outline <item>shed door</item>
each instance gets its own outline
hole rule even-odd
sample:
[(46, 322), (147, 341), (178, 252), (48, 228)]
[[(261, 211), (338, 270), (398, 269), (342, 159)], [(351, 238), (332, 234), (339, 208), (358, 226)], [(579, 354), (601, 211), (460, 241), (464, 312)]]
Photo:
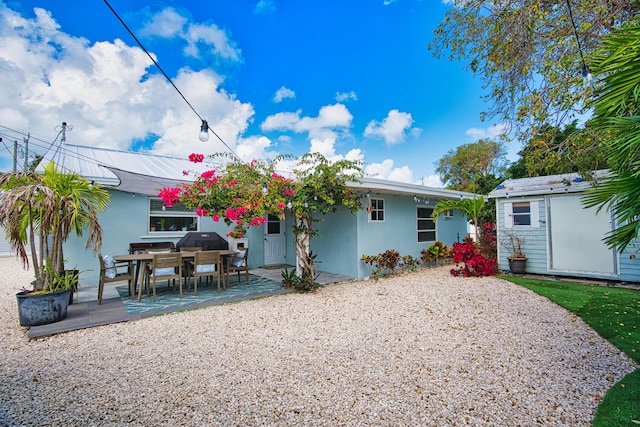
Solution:
[(612, 228), (611, 216), (606, 210), (596, 214), (596, 208), (585, 209), (580, 201), (580, 196), (572, 196), (548, 197), (549, 215), (551, 271), (576, 272), (588, 272), (614, 275), (616, 271), (615, 252), (607, 248), (602, 239)]

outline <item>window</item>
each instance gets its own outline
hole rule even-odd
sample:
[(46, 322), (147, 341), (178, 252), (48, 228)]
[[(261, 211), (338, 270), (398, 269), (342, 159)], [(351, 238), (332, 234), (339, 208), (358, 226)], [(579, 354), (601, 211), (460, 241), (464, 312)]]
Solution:
[(418, 243), (436, 241), (436, 225), (431, 216), (433, 211), (432, 208), (421, 207), (417, 207), (417, 229)]
[(530, 227), (535, 228), (540, 227), (539, 210), (539, 201), (525, 201), (523, 202), (510, 202), (504, 203), (504, 218), (505, 228), (522, 227)]
[(170, 231), (198, 231), (198, 223), (197, 216), (194, 209), (186, 208), (182, 203), (176, 203), (171, 207), (166, 207), (161, 199), (157, 198), (149, 198), (149, 232)]
[(370, 198), (370, 221), (375, 222), (379, 222), (384, 221), (384, 200), (380, 199)]
[(513, 225), (524, 225), (528, 226), (531, 225), (531, 208), (529, 202), (518, 202), (512, 204)]

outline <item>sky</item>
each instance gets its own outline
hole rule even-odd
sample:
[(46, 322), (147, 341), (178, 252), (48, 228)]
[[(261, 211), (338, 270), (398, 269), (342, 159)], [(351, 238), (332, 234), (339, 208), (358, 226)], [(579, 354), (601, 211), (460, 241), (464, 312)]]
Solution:
[[(0, 1), (0, 161), (0, 170), (9, 171), (13, 167), (14, 141), (18, 142), (18, 165), (24, 164), (24, 142), (28, 135), (29, 153), (42, 152), (62, 137), (62, 123), (67, 122), (66, 143), (182, 157), (195, 153), (233, 152), (246, 161), (317, 152), (330, 159), (360, 160), (368, 177), (441, 187), (434, 163), (459, 145), (498, 135), (505, 128), (501, 123), (481, 122), (480, 113), (487, 108), (481, 82), (463, 68), (461, 63), (435, 59), (426, 47), (452, 0), (258, 0), (210, 1), (180, 0)], [(107, 5), (111, 6), (176, 86), (175, 90)], [(205, 143), (198, 139), (202, 117), (214, 132)], [(508, 143), (509, 158), (513, 160), (520, 147)]]

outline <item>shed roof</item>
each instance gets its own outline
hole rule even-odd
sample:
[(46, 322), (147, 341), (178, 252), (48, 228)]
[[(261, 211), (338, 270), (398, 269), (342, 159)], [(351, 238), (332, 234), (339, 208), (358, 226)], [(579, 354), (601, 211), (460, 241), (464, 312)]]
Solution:
[(592, 172), (592, 177), (587, 179), (578, 173), (571, 173), (528, 178), (512, 179), (506, 180), (489, 193), (489, 198), (503, 198), (523, 196), (574, 193), (580, 193), (592, 187), (591, 179), (602, 179), (608, 174), (608, 170), (600, 170)]

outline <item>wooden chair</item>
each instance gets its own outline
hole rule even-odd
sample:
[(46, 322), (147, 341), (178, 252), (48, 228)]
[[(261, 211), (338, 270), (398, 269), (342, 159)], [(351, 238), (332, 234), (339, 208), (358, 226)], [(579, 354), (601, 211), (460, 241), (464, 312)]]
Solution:
[[(183, 274), (187, 281), (187, 289), (190, 290), (190, 282), (189, 278), (191, 277), (191, 267), (193, 264), (192, 260), (187, 262), (184, 262), (183, 269)], [(181, 252), (198, 252), (203, 250), (203, 248), (201, 247), (180, 247), (179, 250)]]
[[(134, 270), (132, 262), (128, 261), (117, 262), (112, 260), (113, 265), (105, 266), (105, 261), (103, 255), (99, 254), (98, 256), (100, 265), (100, 273), (98, 293), (98, 304), (101, 304), (102, 300), (105, 283), (110, 283), (128, 280), (129, 292), (133, 292), (132, 285), (134, 278)], [(126, 272), (122, 270), (126, 268)]]
[(240, 274), (243, 270), (246, 274), (246, 281), (248, 286), (250, 283), (249, 277), (248, 258), (248, 247), (244, 247), (246, 248), (241, 249), (239, 254), (234, 255), (229, 261), (227, 267), (227, 273), (232, 272), (237, 272), (238, 276), (238, 283), (240, 280)]
[[(176, 278), (179, 282), (179, 294), (182, 299), (182, 255), (178, 252), (172, 252), (168, 253), (157, 253), (153, 255), (153, 260), (146, 280), (153, 282), (153, 301), (156, 302), (156, 280), (173, 280), (174, 285)], [(138, 300), (141, 300), (142, 287), (139, 288)]]
[[(194, 277), (194, 295), (197, 295), (197, 290), (198, 282), (201, 277), (205, 277), (207, 284), (209, 279), (213, 280), (213, 276), (216, 276), (217, 282), (218, 292), (220, 292), (221, 272), (221, 257), (219, 251), (211, 250), (213, 251), (200, 251), (195, 253), (194, 260), (188, 264), (190, 264), (191, 277)], [(190, 278), (186, 279), (190, 282)]]

